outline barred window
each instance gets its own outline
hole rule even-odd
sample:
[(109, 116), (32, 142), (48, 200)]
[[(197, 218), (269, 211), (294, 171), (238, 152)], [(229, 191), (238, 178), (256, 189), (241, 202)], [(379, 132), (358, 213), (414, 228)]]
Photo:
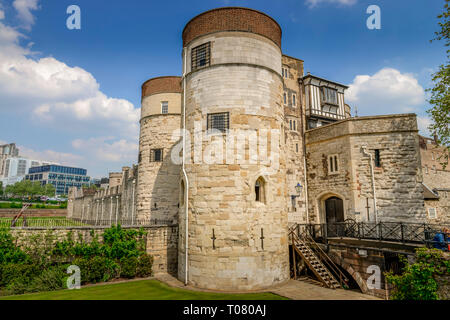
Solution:
[(161, 101), (161, 111), (162, 109), (161, 113), (164, 114), (168, 114), (168, 103), (167, 101), (163, 101), (162, 103)]
[(150, 157), (150, 161), (153, 162), (162, 162), (163, 160), (163, 149), (152, 149), (151, 152)]
[(225, 113), (220, 113), (208, 114), (207, 117), (207, 130), (214, 130), (212, 129), (218, 130), (222, 132), (226, 132), (229, 128), (229, 113), (227, 112)]
[(192, 49), (191, 54), (191, 65), (192, 71), (198, 69), (209, 66), (210, 64), (210, 42), (208, 42), (203, 44)]

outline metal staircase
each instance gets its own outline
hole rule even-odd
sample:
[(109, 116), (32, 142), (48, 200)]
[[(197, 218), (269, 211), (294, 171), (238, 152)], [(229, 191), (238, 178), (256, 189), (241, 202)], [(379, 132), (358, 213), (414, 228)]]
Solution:
[(297, 253), (315, 275), (319, 281), (329, 288), (336, 289), (348, 286), (348, 279), (333, 262), (331, 259), (308, 234), (297, 235), (294, 230), (291, 230), (289, 234), (292, 246), (294, 263), (294, 278), (296, 278), (296, 270), (295, 253)]

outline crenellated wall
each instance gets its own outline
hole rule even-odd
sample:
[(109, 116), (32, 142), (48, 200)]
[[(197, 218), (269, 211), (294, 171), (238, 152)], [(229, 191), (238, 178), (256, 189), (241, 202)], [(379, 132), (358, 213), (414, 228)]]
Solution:
[(135, 224), (139, 223), (136, 213), (136, 194), (137, 172), (137, 165), (132, 168), (124, 167), (122, 171), (121, 185), (118, 185), (104, 189), (95, 190), (91, 189), (79, 189), (73, 188), (69, 190), (68, 210), (67, 217), (82, 221), (89, 225), (104, 225), (117, 222), (129, 224)]

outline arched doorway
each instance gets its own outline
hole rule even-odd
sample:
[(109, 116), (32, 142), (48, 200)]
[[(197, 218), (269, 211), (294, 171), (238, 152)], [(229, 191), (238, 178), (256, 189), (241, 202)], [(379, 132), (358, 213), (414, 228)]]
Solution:
[(326, 200), (325, 203), (326, 223), (329, 224), (344, 222), (344, 211), (343, 200), (337, 197), (331, 197)]

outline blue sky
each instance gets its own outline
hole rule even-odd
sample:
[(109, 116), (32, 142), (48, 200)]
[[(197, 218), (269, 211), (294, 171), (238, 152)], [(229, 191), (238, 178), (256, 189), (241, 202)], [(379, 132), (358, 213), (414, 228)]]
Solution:
[[(135, 162), (137, 157), (140, 86), (147, 79), (163, 75), (179, 75), (181, 71), (181, 33), (185, 24), (194, 16), (208, 9), (225, 6), (242, 6), (261, 10), (276, 19), (283, 29), (283, 53), (305, 60), (305, 71), (350, 86), (345, 99), (352, 107), (357, 106), (359, 115), (413, 112), (418, 114), (419, 125), (424, 135), (429, 121), (425, 112), (428, 108), (425, 89), (431, 86), (431, 74), (446, 59), (443, 44), (429, 42), (437, 28), (437, 16), (443, 9), (444, 0), (276, 0), (228, 1), (220, 0), (167, 1), (117, 0), (0, 0), (0, 142), (16, 142), (26, 156), (85, 167), (91, 176), (101, 176)], [(67, 30), (66, 25), (66, 8), (74, 3), (81, 8), (82, 30)], [(369, 30), (366, 26), (367, 6), (377, 4), (381, 9), (381, 30)]]

